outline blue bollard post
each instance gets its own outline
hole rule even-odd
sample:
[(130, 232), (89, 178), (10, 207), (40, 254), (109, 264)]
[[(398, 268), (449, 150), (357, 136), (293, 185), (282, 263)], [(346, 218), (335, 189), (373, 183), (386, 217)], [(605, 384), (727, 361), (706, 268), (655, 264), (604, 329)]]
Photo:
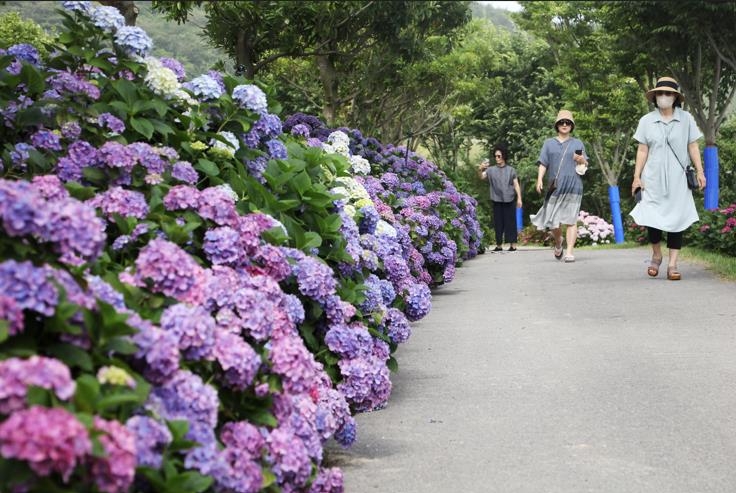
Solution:
[(710, 210), (719, 208), (719, 167), (718, 148), (715, 146), (707, 146), (704, 150), (704, 171), (706, 179), (706, 186), (704, 190), (704, 208)]
[(617, 185), (610, 185), (608, 190), (609, 192), (609, 199), (611, 210), (613, 226), (614, 226), (614, 236), (615, 242), (620, 244), (624, 242), (624, 234), (622, 220), (619, 189)]
[(520, 232), (523, 228), (523, 208), (521, 207), (517, 207), (516, 210), (516, 215), (517, 231)]

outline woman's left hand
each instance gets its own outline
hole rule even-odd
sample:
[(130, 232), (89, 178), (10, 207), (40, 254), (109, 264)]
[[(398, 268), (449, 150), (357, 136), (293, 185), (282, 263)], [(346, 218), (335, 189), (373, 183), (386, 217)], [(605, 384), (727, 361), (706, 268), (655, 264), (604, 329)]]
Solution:
[(576, 154), (573, 156), (573, 160), (577, 163), (575, 164), (583, 164), (587, 163), (586, 159), (585, 158), (582, 154), (580, 155)]

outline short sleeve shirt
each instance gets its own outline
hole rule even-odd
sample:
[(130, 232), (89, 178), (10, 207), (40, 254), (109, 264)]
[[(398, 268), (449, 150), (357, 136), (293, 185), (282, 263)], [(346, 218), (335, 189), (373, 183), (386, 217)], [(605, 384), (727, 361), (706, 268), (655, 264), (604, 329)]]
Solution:
[(518, 177), (516, 170), (508, 164), (504, 166), (493, 166), (487, 169), (486, 173), (490, 188), (490, 196), (492, 201), (497, 202), (510, 202), (514, 200), (516, 195), (513, 185), (514, 180)]

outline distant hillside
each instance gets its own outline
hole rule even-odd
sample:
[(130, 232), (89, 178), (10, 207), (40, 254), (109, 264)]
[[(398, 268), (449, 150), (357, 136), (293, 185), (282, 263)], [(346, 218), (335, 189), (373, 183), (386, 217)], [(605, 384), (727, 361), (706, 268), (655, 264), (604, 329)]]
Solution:
[(496, 26), (502, 28), (507, 29), (514, 32), (517, 28), (511, 19), (507, 10), (496, 8), (491, 5), (477, 2), (471, 2), (470, 7), (473, 18), (484, 19), (488, 20)]
[[(207, 71), (218, 61), (224, 62), (227, 69), (232, 70), (232, 63), (224, 52), (208, 45), (205, 39), (201, 35), (201, 28), (205, 23), (205, 17), (201, 12), (197, 12), (186, 24), (178, 25), (174, 22), (167, 22), (163, 16), (151, 12), (151, 1), (135, 1), (140, 11), (137, 21), (137, 25), (145, 30), (153, 40), (154, 46), (153, 54), (158, 57), (162, 56), (176, 58), (184, 65), (188, 77), (195, 77)], [(61, 8), (60, 2), (52, 1), (37, 1), (31, 2), (15, 1), (0, 2), (0, 14), (11, 11), (16, 11), (23, 17), (35, 21), (50, 33), (54, 32), (62, 20), (56, 10)]]

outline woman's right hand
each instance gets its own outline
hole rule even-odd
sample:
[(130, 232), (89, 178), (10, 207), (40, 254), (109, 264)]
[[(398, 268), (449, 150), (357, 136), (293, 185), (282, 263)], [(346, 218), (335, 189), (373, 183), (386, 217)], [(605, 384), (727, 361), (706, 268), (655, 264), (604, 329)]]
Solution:
[(542, 180), (538, 179), (536, 183), (536, 187), (535, 188), (537, 192), (541, 194), (541, 193), (543, 189), (543, 185)]
[(643, 188), (642, 185), (641, 181), (639, 177), (634, 177), (631, 187), (631, 193), (633, 197), (635, 193), (635, 192), (637, 188)]

